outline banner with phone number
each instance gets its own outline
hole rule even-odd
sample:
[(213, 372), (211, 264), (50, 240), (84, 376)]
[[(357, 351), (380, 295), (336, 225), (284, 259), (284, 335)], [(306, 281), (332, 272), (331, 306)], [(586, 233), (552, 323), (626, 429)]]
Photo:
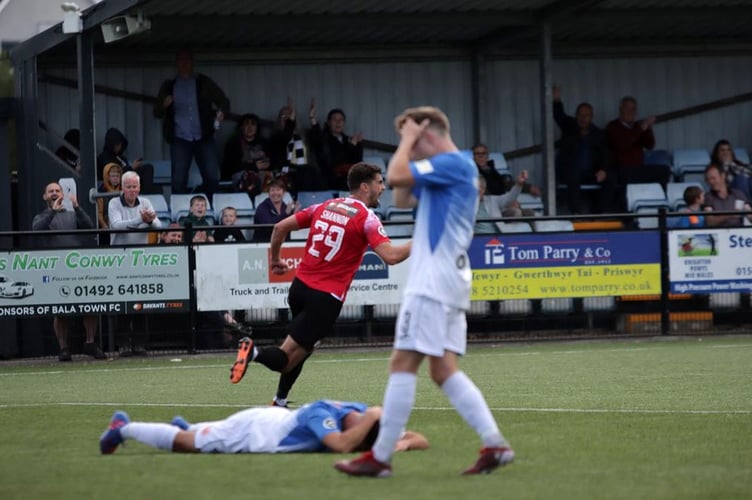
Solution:
[(0, 317), (59, 316), (93, 314), (135, 314), (157, 312), (179, 312), (189, 310), (188, 249), (181, 246), (151, 246), (147, 247), (74, 249), (37, 251), (16, 251), (0, 253)]
[(670, 292), (696, 294), (746, 292), (752, 292), (752, 228), (725, 229), (705, 228), (696, 230), (683, 229), (670, 231), (668, 236), (670, 281)]
[(473, 271), (472, 300), (491, 300), (565, 298), (658, 294), (661, 290), (660, 257), (660, 240), (658, 231), (638, 232), (570, 233), (498, 235), (474, 238), (469, 253)]

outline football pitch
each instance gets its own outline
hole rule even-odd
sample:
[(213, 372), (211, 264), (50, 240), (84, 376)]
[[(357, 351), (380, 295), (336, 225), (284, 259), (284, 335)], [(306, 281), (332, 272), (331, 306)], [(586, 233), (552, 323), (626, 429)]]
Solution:
[[(0, 499), (238, 498), (321, 499), (386, 498), (432, 499), (475, 498), (625, 499), (752, 498), (752, 336), (735, 337), (496, 345), (471, 348), (461, 365), (483, 391), (502, 430), (516, 451), (516, 462), (487, 476), (461, 477), (459, 472), (474, 462), (480, 442), (449, 406), (442, 392), (432, 385), (425, 370), (420, 373), (416, 407), (408, 427), (426, 434), (433, 446), (429, 449), (395, 455), (392, 479), (346, 478), (331, 467), (340, 456), (331, 454), (245, 455), (176, 455), (131, 442), (111, 456), (100, 456), (97, 441), (115, 409), (127, 410), (133, 420), (168, 422), (177, 413), (192, 421), (220, 419), (244, 407), (268, 404), (276, 387), (277, 375), (253, 364), (240, 385), (229, 384), (228, 375), (235, 354), (116, 360), (110, 362), (38, 363), (0, 363)], [(380, 405), (386, 381), (388, 350), (360, 352), (324, 350), (312, 356), (290, 398), (298, 404), (321, 398), (359, 400)]]

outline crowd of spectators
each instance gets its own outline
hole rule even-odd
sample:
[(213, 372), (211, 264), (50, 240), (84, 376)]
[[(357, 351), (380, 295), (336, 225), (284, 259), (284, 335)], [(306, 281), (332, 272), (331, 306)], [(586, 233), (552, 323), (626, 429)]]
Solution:
[[(347, 191), (347, 170), (363, 159), (363, 133), (348, 133), (346, 112), (339, 107), (328, 110), (325, 122), (320, 123), (315, 98), (308, 104), (306, 124), (299, 121), (295, 104), (289, 97), (272, 121), (249, 112), (236, 119), (235, 129), (223, 145), (218, 148), (215, 133), (230, 114), (230, 99), (210, 77), (194, 70), (194, 56), (188, 49), (177, 52), (175, 76), (161, 83), (154, 106), (154, 116), (162, 121), (163, 138), (170, 145), (171, 193), (194, 192), (188, 214), (163, 232), (113, 232), (109, 238), (100, 238), (100, 245), (198, 243), (227, 243), (247, 241), (246, 234), (235, 226), (239, 217), (236, 208), (226, 206), (220, 213), (210, 214), (208, 201), (219, 190), (246, 193), (255, 205), (253, 242), (269, 242), (273, 225), (301, 208), (294, 196), (297, 191)], [(564, 187), (564, 200), (570, 214), (626, 212), (625, 188), (628, 184), (659, 183), (665, 191), (673, 176), (670, 164), (649, 164), (644, 153), (656, 147), (655, 116), (639, 116), (637, 99), (627, 95), (618, 102), (618, 116), (601, 128), (593, 121), (594, 109), (589, 102), (578, 103), (573, 116), (566, 113), (560, 86), (553, 87), (553, 118), (560, 130), (556, 162), (557, 185)], [(162, 227), (158, 216), (145, 194), (161, 193), (161, 188), (154, 183), (154, 167), (139, 156), (133, 162), (127, 158), (128, 138), (115, 127), (107, 129), (97, 163), (98, 191), (107, 196), (97, 199), (98, 228), (123, 230)], [(711, 162), (704, 171), (707, 190), (694, 185), (685, 189), (682, 215), (669, 218), (669, 227), (735, 226), (752, 219), (749, 215), (718, 215), (713, 212), (752, 211), (752, 168), (736, 158), (732, 144), (720, 139), (712, 149)], [(506, 219), (535, 214), (521, 207), (518, 198), (522, 192), (539, 199), (544, 195), (540, 187), (528, 181), (527, 170), (516, 175), (495, 165), (487, 145), (479, 143), (472, 146), (472, 157), (478, 169), (480, 194), (476, 228), (477, 234), (495, 234), (500, 230), (498, 224), (484, 219)], [(34, 229), (69, 229), (93, 227), (74, 199), (72, 212), (61, 210), (62, 190), (53, 182), (45, 190), (46, 210), (34, 218)], [(70, 129), (55, 155), (75, 172), (80, 172), (78, 129)], [(61, 348), (60, 360), (70, 360), (65, 320), (55, 318), (55, 331)], [(86, 317), (86, 353), (99, 358), (102, 351), (93, 343), (92, 321)], [(188, 186), (188, 172), (193, 161), (198, 165), (202, 184), (191, 191)], [(237, 325), (234, 313), (228, 311), (210, 319), (216, 324)], [(65, 243), (57, 236), (49, 239), (52, 246)], [(203, 229), (216, 223), (222, 226), (219, 230)], [(593, 196), (586, 201), (584, 186)]]

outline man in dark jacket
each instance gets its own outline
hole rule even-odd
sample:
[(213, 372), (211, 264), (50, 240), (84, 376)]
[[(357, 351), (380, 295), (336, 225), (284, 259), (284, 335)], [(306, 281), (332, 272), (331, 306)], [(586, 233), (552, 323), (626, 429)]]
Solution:
[(554, 87), (553, 92), (554, 102), (553, 106), (554, 118), (561, 131), (561, 136), (559, 148), (558, 169), (559, 178), (567, 187), (567, 202), (570, 213), (581, 213), (581, 185), (586, 184), (597, 184), (601, 186), (598, 198), (598, 211), (608, 212), (614, 209), (613, 204), (614, 191), (616, 184), (616, 175), (608, 169), (607, 146), (603, 130), (592, 123), (593, 109), (589, 103), (582, 103), (578, 105), (575, 117), (565, 114), (559, 87)]
[(219, 155), (214, 139), (214, 131), (224, 119), (224, 113), (229, 111), (230, 104), (229, 100), (217, 84), (208, 77), (200, 73), (194, 73), (193, 55), (189, 50), (183, 49), (176, 56), (177, 77), (166, 80), (161, 86), (154, 107), (154, 117), (163, 120), (163, 134), (166, 141), (170, 144), (171, 158), (172, 193), (187, 193), (188, 172), (194, 157), (201, 173), (204, 191), (210, 198), (217, 189), (219, 169)]

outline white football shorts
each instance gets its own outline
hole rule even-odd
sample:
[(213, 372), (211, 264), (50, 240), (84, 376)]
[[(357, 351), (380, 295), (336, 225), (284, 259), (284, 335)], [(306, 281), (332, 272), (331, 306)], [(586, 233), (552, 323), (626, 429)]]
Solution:
[(277, 407), (263, 407), (244, 410), (234, 414), (224, 420), (197, 424), (190, 429), (196, 432), (194, 445), (203, 453), (273, 453), (277, 451), (277, 445), (292, 429), (295, 425), (295, 414), (288, 409)]
[(449, 306), (424, 296), (410, 295), (404, 297), (400, 310), (395, 329), (394, 349), (416, 351), (426, 355), (438, 357), (443, 356), (445, 351), (450, 351), (463, 356), (466, 350), (466, 341), (467, 327), (465, 310)]

